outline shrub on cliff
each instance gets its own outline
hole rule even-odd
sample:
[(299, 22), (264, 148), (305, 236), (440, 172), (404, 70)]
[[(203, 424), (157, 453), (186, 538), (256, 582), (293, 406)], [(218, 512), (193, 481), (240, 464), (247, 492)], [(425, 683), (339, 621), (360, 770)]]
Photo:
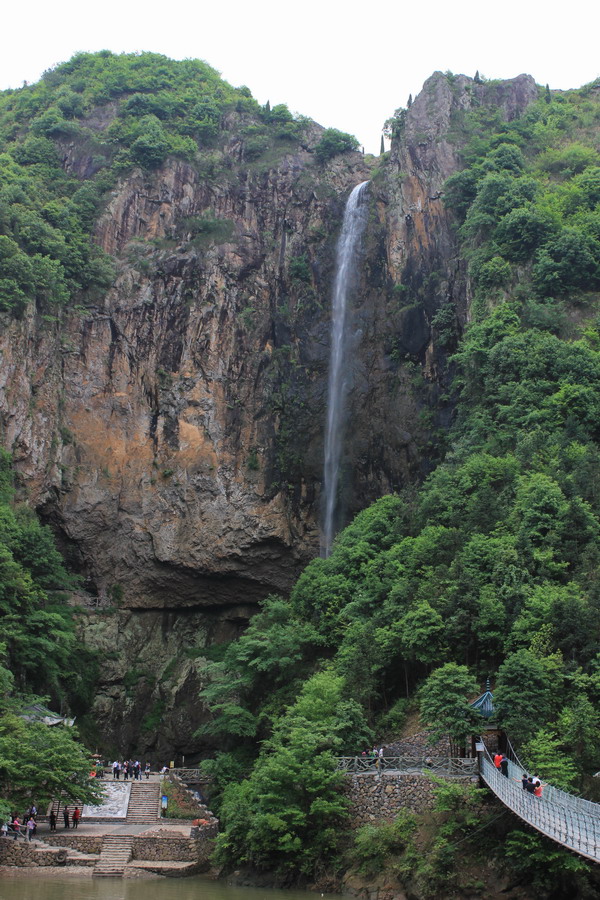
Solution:
[(319, 162), (323, 163), (337, 155), (357, 150), (359, 145), (357, 139), (353, 136), (333, 128), (330, 128), (325, 130), (315, 149), (315, 153)]
[(33, 512), (25, 506), (15, 504), (13, 500), (11, 462), (10, 456), (1, 450), (0, 465), (3, 486), (0, 501), (0, 640), (2, 644), (2, 659), (10, 673), (14, 688), (20, 691), (49, 694), (56, 704), (69, 699), (77, 705), (77, 714), (89, 700), (89, 691), (95, 675), (93, 657), (76, 641), (72, 609), (60, 591), (74, 587), (76, 582), (66, 571), (49, 529), (41, 525)]
[(399, 857), (408, 851), (411, 858), (415, 852), (414, 837), (417, 827), (417, 816), (407, 808), (402, 808), (396, 816), (393, 822), (380, 822), (364, 825), (357, 829), (354, 839), (354, 845), (346, 854), (347, 861), (356, 867), (359, 874), (372, 878), (379, 875), (392, 865), (396, 871), (407, 872), (407, 859), (400, 862)]

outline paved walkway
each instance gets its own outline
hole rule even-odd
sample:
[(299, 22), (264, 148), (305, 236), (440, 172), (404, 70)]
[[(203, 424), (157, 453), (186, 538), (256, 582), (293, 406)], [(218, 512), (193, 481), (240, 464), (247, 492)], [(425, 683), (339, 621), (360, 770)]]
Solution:
[(176, 836), (190, 836), (191, 825), (185, 825), (178, 823), (171, 824), (168, 819), (157, 819), (155, 823), (135, 824), (128, 824), (124, 822), (89, 823), (81, 822), (77, 829), (57, 827), (52, 833), (48, 823), (38, 823), (37, 835), (42, 842), (48, 835), (62, 835), (71, 836), (84, 835), (101, 836), (107, 834), (118, 833), (134, 834), (151, 833), (158, 828), (171, 832)]

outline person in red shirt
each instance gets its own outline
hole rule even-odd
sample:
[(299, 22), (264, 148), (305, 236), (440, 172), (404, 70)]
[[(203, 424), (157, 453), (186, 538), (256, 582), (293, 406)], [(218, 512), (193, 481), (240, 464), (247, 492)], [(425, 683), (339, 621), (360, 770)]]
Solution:
[(499, 752), (498, 751), (494, 757), (494, 764), (496, 768), (496, 769), (500, 770), (500, 766), (502, 758), (503, 758), (503, 754)]
[(81, 816), (81, 813), (78, 807), (76, 806), (72, 815), (72, 820), (73, 828), (77, 830), (79, 820)]

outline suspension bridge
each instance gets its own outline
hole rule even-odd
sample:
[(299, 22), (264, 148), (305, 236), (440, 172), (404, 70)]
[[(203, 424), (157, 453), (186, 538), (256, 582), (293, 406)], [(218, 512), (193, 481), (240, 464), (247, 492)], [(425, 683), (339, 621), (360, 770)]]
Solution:
[[(526, 823), (547, 837), (583, 857), (600, 863), (600, 805), (560, 790), (550, 785), (545, 785), (542, 797), (537, 797), (522, 788), (522, 775), (529, 770), (521, 764), (509, 741), (507, 755), (509, 762), (506, 777), (495, 766), (487, 748), (479, 753), (480, 762), (479, 771), (480, 777), (501, 802)], [(478, 747), (485, 746), (481, 741)]]
[(511, 744), (507, 741), (508, 770), (506, 776), (495, 766), (489, 751), (480, 737), (477, 747), (477, 757), (464, 758), (433, 756), (381, 756), (342, 757), (337, 760), (337, 767), (349, 775), (366, 775), (381, 776), (383, 772), (389, 775), (434, 774), (444, 778), (480, 778), (504, 805), (525, 822), (542, 834), (579, 855), (595, 862), (600, 862), (600, 804), (570, 794), (548, 784), (544, 784), (542, 796), (538, 797), (523, 788), (522, 777), (528, 770), (520, 761)]

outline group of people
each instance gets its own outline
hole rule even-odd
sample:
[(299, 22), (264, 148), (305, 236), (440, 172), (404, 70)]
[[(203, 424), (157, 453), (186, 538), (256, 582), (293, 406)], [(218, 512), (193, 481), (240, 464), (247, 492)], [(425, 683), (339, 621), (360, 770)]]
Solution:
[[(544, 786), (540, 780), (533, 776), (528, 776), (525, 772), (520, 779), (523, 789), (541, 799)], [(497, 752), (494, 757), (493, 761), (495, 766), (505, 777), (509, 778), (509, 760), (503, 753)], [(513, 780), (519, 781), (518, 778)]]
[(539, 779), (534, 778), (533, 776), (528, 776), (523, 772), (521, 781), (523, 789), (541, 799), (544, 786)]
[(30, 841), (34, 838), (37, 828), (36, 818), (37, 816), (37, 807), (33, 804), (21, 819), (16, 812), (11, 816), (9, 821), (3, 822), (0, 831), (3, 837), (8, 837), (10, 833), (15, 841), (21, 832)]
[(374, 746), (373, 748), (362, 751), (362, 757), (365, 758), (372, 764), (379, 768), (382, 764), (385, 753), (384, 747), (378, 747)]
[[(68, 805), (63, 808), (63, 814), (64, 828), (68, 829), (72, 825), (73, 829), (77, 829), (81, 816), (81, 811), (78, 806), (75, 806), (72, 815), (69, 811)], [(57, 818), (53, 808), (52, 807), (49, 817), (50, 830), (52, 831), (56, 830), (56, 824)]]
[[(11, 816), (9, 821), (5, 821), (0, 827), (0, 832), (3, 838), (11, 836), (16, 840), (21, 833), (30, 841), (34, 839), (37, 828), (37, 808), (33, 804), (21, 819), (16, 813)], [(76, 805), (72, 813), (67, 806), (63, 810), (63, 815), (64, 827), (77, 829), (81, 816), (81, 810)], [(56, 830), (57, 816), (53, 807), (49, 814), (48, 819), (51, 832)]]
[[(121, 772), (123, 774), (123, 778), (126, 782), (129, 778), (137, 780), (142, 780), (142, 766), (139, 760), (134, 761), (132, 760), (121, 761), (115, 760), (112, 764), (113, 780), (119, 780)], [(146, 762), (143, 773), (148, 781), (151, 771), (150, 762)]]

